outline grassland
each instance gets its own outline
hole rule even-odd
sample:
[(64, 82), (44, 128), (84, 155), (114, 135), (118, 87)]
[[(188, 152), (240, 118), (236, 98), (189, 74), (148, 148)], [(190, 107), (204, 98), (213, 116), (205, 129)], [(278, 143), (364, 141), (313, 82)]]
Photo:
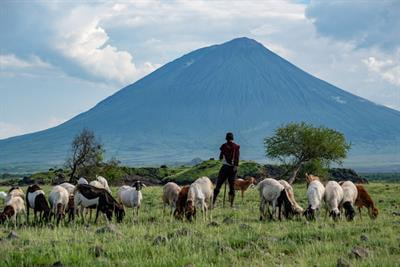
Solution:
[[(49, 226), (44, 227), (20, 226), (14, 230), (12, 225), (0, 226), (0, 266), (49, 266), (55, 262), (59, 261), (66, 266), (185, 266), (189, 264), (196, 266), (335, 266), (340, 256), (354, 266), (400, 266), (400, 217), (391, 213), (400, 210), (400, 183), (374, 183), (366, 185), (367, 189), (376, 201), (380, 212), (378, 219), (372, 222), (365, 214), (361, 220), (358, 216), (353, 222), (342, 221), (335, 223), (321, 215), (317, 222), (308, 222), (303, 219), (287, 221), (258, 222), (258, 192), (254, 190), (246, 191), (244, 203), (237, 197), (234, 209), (222, 208), (221, 197), (212, 213), (212, 219), (217, 225), (210, 225), (199, 218), (193, 223), (175, 221), (163, 215), (160, 199), (162, 187), (148, 187), (143, 190), (144, 200), (139, 219), (133, 218), (131, 210), (127, 210), (127, 216), (122, 224), (116, 224), (116, 232), (96, 233), (98, 229), (105, 226), (105, 221), (101, 220), (96, 226), (92, 223), (85, 225), (78, 222), (57, 227)], [(306, 206), (305, 184), (295, 185), (295, 194), (302, 206)], [(357, 246), (362, 247), (369, 251), (369, 256), (363, 259), (358, 259), (351, 255), (352, 248)], [(11, 240), (6, 237), (11, 231), (15, 231), (20, 237)], [(48, 193), (51, 187), (47, 186), (44, 190)]]

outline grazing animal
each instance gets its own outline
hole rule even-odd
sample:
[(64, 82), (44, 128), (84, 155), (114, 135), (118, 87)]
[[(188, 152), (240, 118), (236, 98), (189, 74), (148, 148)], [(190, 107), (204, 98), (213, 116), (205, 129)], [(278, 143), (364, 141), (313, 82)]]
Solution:
[(341, 183), (340, 184), (343, 190), (343, 198), (341, 204), (341, 208), (342, 206), (345, 210), (345, 215), (347, 220), (349, 221), (353, 220), (353, 219), (355, 215), (354, 205), (357, 198), (358, 192), (356, 187), (353, 182), (350, 181), (346, 181)]
[(376, 219), (378, 216), (378, 210), (374, 203), (374, 202), (369, 194), (366, 190), (363, 185), (359, 184), (356, 185), (356, 186), (358, 194), (357, 193), (357, 198), (355, 202), (355, 204), (358, 208), (361, 219), (361, 210), (364, 206), (368, 209), (368, 213), (371, 219)]
[(111, 190), (110, 189), (107, 181), (104, 177), (100, 176), (96, 176), (97, 181), (101, 183), (103, 185), (103, 189), (104, 187), (110, 194), (111, 192)]
[(287, 181), (283, 180), (279, 180), (278, 182), (282, 185), (283, 185), (292, 204), (294, 214), (297, 215), (301, 214), (305, 211), (304, 210), (296, 201), (294, 196), (294, 192), (292, 187)]
[(24, 214), (26, 211), (24, 200), (19, 196), (14, 196), (7, 200), (4, 207), (3, 212), (0, 213), (0, 224), (3, 224), (6, 220), (10, 220), (10, 219), (14, 221), (14, 227), (16, 227), (18, 218), (19, 219), (19, 214)]
[(13, 186), (8, 192), (6, 199), (6, 202), (12, 198), (12, 197), (17, 196), (21, 197), (23, 200), (25, 197), (25, 195), (23, 191), (20, 187), (16, 186)]
[(0, 193), (0, 198), (4, 200), (3, 201), (4, 203), (7, 197), (7, 193), (6, 193), (2, 191)]
[(52, 210), (52, 214), (56, 219), (57, 225), (59, 224), (60, 220), (64, 218), (65, 214), (65, 210), (67, 209), (70, 195), (68, 191), (63, 187), (59, 185), (58, 186), (54, 186), (52, 190), (49, 195), (49, 202)]
[(133, 208), (133, 215), (135, 215), (135, 209), (136, 211), (136, 216), (139, 216), (139, 211), (143, 197), (142, 196), (141, 189), (146, 186), (140, 181), (136, 181), (132, 186), (125, 186), (127, 185), (121, 186), (118, 190), (118, 198), (119, 202), (123, 204), (124, 206)]
[(171, 208), (171, 210), (170, 214), (172, 215), (174, 211), (176, 208), (176, 204), (178, 200), (179, 193), (181, 190), (181, 189), (177, 184), (172, 182), (169, 182), (163, 186), (163, 193), (162, 197), (163, 205), (163, 214), (165, 213), (165, 209), (168, 204)]
[(190, 222), (193, 216), (195, 219), (195, 210), (197, 206), (201, 209), (204, 220), (206, 220), (208, 214), (211, 220), (211, 213), (213, 198), (213, 185), (211, 181), (208, 177), (201, 177), (196, 180), (190, 185), (187, 198), (186, 213), (186, 217)]
[[(178, 195), (178, 198), (176, 203), (176, 207), (174, 213), (174, 215), (176, 219), (183, 219), (183, 217), (186, 211), (186, 208), (187, 198), (189, 190), (189, 186), (187, 185), (182, 187)], [(196, 211), (194, 207), (194, 212), (193, 216), (195, 216), (195, 213)]]
[(244, 193), (248, 188), (255, 185), (256, 183), (256, 181), (254, 177), (250, 177), (246, 179), (245, 180), (240, 178), (234, 180), (234, 189), (237, 191), (241, 191), (241, 196), (243, 202)]
[(83, 177), (80, 177), (77, 182), (77, 184), (89, 184), (87, 180)]
[(340, 212), (339, 208), (341, 203), (343, 199), (343, 190), (341, 186), (335, 181), (330, 181), (326, 184), (325, 189), (324, 199), (326, 204), (326, 212), (330, 211), (329, 212), (329, 216), (333, 218), (334, 221), (337, 221), (340, 217)]
[(102, 188), (97, 188), (93, 186), (86, 184), (77, 184), (74, 195), (74, 208), (77, 212), (79, 210), (83, 221), (84, 221), (83, 212), (83, 208), (96, 208), (96, 213), (95, 224), (97, 221), (100, 210), (106, 217), (106, 220), (110, 221), (114, 212), (117, 222), (122, 222), (125, 212), (122, 205), (117, 202), (108, 191)]
[(69, 183), (66, 182), (59, 185), (60, 186), (64, 188), (68, 191), (69, 195), (73, 195), (75, 188), (75, 186)]
[(308, 207), (303, 213), (305, 217), (309, 220), (315, 220), (315, 213), (319, 210), (325, 191), (325, 189), (322, 183), (320, 182), (319, 177), (312, 175), (310, 175), (306, 174), (306, 179), (308, 187), (307, 189), (308, 203)]
[[(271, 178), (266, 178), (257, 185), (260, 195), (260, 221), (264, 220), (266, 216), (266, 212), (268, 211), (270, 218), (273, 219), (276, 213), (276, 207), (278, 207), (278, 217), (281, 221), (282, 208), (282, 204), (284, 209), (284, 217), (288, 218), (294, 213), (293, 210), (292, 204), (285, 189), (285, 187), (276, 180)], [(272, 214), (269, 209), (269, 204), (273, 205), (272, 206)]]
[(27, 209), (27, 223), (29, 223), (29, 211), (31, 207), (34, 211), (34, 222), (38, 221), (37, 220), (37, 214), (39, 211), (39, 221), (42, 222), (47, 222), (50, 216), (50, 208), (48, 203), (45, 197), (45, 193), (44, 192), (39, 186), (35, 184), (28, 187), (26, 195)]

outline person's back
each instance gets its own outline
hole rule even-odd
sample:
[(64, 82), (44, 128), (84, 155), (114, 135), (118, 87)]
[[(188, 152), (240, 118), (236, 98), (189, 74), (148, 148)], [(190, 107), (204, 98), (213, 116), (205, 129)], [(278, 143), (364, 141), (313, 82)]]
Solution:
[(223, 165), (220, 169), (215, 189), (214, 190), (214, 203), (215, 203), (221, 187), (224, 182), (228, 179), (229, 185), (229, 198), (232, 207), (235, 193), (234, 188), (234, 179), (236, 178), (237, 170), (238, 164), (239, 166), (240, 146), (233, 142), (234, 138), (232, 133), (226, 133), (226, 140), (227, 142), (220, 146), (220, 154), (219, 159), (222, 160)]

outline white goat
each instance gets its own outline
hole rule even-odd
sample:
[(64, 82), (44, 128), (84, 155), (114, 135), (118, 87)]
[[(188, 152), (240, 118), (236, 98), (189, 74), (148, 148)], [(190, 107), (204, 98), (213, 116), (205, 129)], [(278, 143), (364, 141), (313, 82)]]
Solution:
[(104, 189), (106, 189), (110, 194), (111, 192), (111, 190), (110, 189), (107, 181), (104, 177), (100, 176), (96, 176), (97, 181), (101, 183), (102, 184)]
[(287, 181), (283, 180), (279, 180), (278, 182), (282, 185), (283, 185), (292, 204), (294, 213), (297, 214), (301, 214), (305, 211), (304, 210), (296, 201), (294, 196), (294, 192), (292, 187)]
[(129, 186), (125, 185), (120, 187), (117, 194), (118, 196), (118, 201), (124, 205), (124, 206), (133, 208), (133, 215), (135, 215), (135, 209), (136, 211), (136, 216), (139, 216), (139, 207), (140, 209), (142, 198), (143, 200), (142, 194), (140, 190), (146, 186), (140, 181), (136, 181), (131, 188), (131, 186)]
[(308, 201), (308, 207), (304, 213), (305, 217), (309, 220), (314, 220), (315, 218), (315, 212), (319, 210), (320, 208), (323, 197), (324, 197), (325, 189), (323, 185), (319, 180), (320, 179), (316, 179), (311, 181), (308, 185), (307, 193)]
[(57, 219), (57, 225), (58, 225), (60, 221), (65, 215), (65, 211), (68, 205), (69, 199), (70, 194), (67, 189), (66, 189), (60, 185), (56, 186), (55, 185), (49, 195), (49, 201), (52, 212)]
[(2, 191), (0, 193), (0, 198), (4, 200), (3, 201), (4, 203), (7, 197), (7, 193), (6, 193)]
[(181, 189), (177, 184), (172, 182), (169, 182), (163, 186), (163, 194), (162, 198), (163, 202), (163, 214), (165, 213), (165, 209), (168, 204), (171, 208), (171, 215), (172, 215), (176, 207), (176, 203), (178, 199), (179, 193)]
[[(270, 218), (273, 219), (276, 213), (276, 208), (278, 205), (278, 217), (281, 221), (281, 213), (282, 203), (284, 206), (284, 215), (286, 218), (293, 213), (293, 209), (292, 204), (289, 198), (284, 186), (276, 180), (271, 178), (266, 178), (257, 185), (260, 195), (260, 220), (264, 220), (266, 216), (266, 212), (268, 211)], [(273, 205), (272, 206), (272, 214), (269, 209), (269, 204)]]
[(211, 181), (208, 177), (201, 177), (191, 184), (189, 188), (187, 199), (187, 207), (186, 216), (189, 221), (193, 217), (195, 217), (196, 210), (196, 206), (201, 209), (204, 220), (208, 219), (207, 218), (207, 212), (211, 221), (211, 213), (213, 198), (213, 185)]
[(88, 182), (84, 177), (80, 177), (78, 181), (77, 180), (77, 184), (90, 184)]
[(341, 186), (335, 181), (330, 181), (326, 184), (325, 189), (324, 199), (326, 204), (326, 214), (329, 210), (329, 216), (333, 218), (336, 221), (340, 216), (340, 212), (339, 208), (341, 201), (342, 203), (343, 195), (343, 190)]
[(14, 227), (16, 227), (18, 218), (20, 214), (25, 214), (26, 212), (25, 202), (24, 202), (23, 198), (17, 195), (18, 196), (13, 196), (11, 197), (6, 201), (4, 209), (2, 213), (0, 213), (0, 223), (4, 223), (7, 219), (10, 219), (14, 221)]
[(59, 185), (60, 186), (64, 188), (68, 191), (69, 195), (73, 195), (74, 194), (75, 186), (69, 183), (66, 182)]
[(345, 215), (348, 221), (354, 220), (353, 219), (355, 215), (354, 205), (358, 195), (358, 191), (356, 186), (355, 186), (353, 182), (349, 181), (346, 181), (340, 184), (343, 190), (343, 198), (340, 206), (342, 206), (345, 210)]

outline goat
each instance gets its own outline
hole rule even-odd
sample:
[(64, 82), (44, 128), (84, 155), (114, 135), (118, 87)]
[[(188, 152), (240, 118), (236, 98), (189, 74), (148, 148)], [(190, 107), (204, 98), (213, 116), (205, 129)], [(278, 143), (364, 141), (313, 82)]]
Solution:
[(190, 222), (193, 216), (195, 219), (195, 210), (196, 206), (200, 207), (205, 221), (207, 217), (207, 213), (209, 213), (209, 217), (211, 220), (211, 214), (210, 212), (212, 208), (213, 196), (213, 185), (211, 181), (208, 177), (201, 177), (194, 182), (190, 185), (187, 198), (186, 213), (186, 217)]
[(136, 181), (132, 186), (125, 186), (127, 185), (121, 186), (118, 190), (118, 198), (119, 202), (123, 204), (124, 206), (133, 208), (133, 215), (135, 215), (135, 209), (136, 211), (136, 216), (139, 216), (139, 209), (141, 205), (142, 197), (141, 189), (146, 186), (140, 181)]
[(256, 182), (255, 178), (254, 177), (250, 177), (245, 180), (240, 178), (234, 180), (234, 189), (237, 191), (241, 191), (241, 196), (243, 202), (244, 193), (250, 186), (254, 186)]
[[(175, 218), (178, 219), (182, 219), (186, 211), (186, 206), (189, 189), (189, 186), (187, 185), (182, 187), (178, 195), (178, 198), (176, 203), (176, 207), (174, 213)], [(195, 216), (196, 211), (194, 206), (193, 216)]]
[(63, 187), (61, 186), (54, 186), (52, 190), (49, 195), (49, 202), (52, 209), (52, 214), (56, 217), (57, 223), (58, 226), (60, 221), (60, 220), (64, 218), (65, 214), (65, 211), (68, 205), (70, 193)]
[(68, 191), (69, 195), (73, 195), (75, 188), (75, 186), (69, 183), (66, 182), (59, 185), (60, 186), (64, 188)]
[(23, 191), (20, 187), (16, 186), (13, 186), (8, 192), (7, 196), (5, 200), (6, 202), (12, 198), (12, 197), (17, 196), (21, 197), (23, 200), (25, 197), (25, 195)]
[(7, 197), (7, 193), (6, 193), (2, 191), (0, 193), (0, 198), (3, 199), (4, 203), (5, 202)]
[(83, 177), (80, 177), (77, 182), (77, 184), (89, 184), (87, 180)]
[(358, 192), (356, 187), (353, 182), (349, 181), (346, 181), (341, 183), (340, 184), (343, 190), (343, 198), (341, 204), (341, 208), (342, 206), (345, 210), (345, 215), (348, 221), (354, 220), (353, 219), (355, 215), (354, 207), (353, 207), (357, 198)]
[[(276, 180), (271, 178), (266, 178), (258, 184), (257, 187), (259, 191), (260, 195), (260, 221), (264, 220), (266, 216), (266, 212), (268, 211), (270, 218), (273, 219), (276, 212), (276, 208), (278, 205), (278, 217), (281, 221), (282, 207), (283, 204), (284, 208), (284, 217), (286, 218), (290, 217), (293, 213), (293, 209), (292, 204), (285, 189), (285, 187)], [(269, 204), (272, 204), (272, 214), (269, 209), (269, 208)]]
[(321, 202), (324, 196), (325, 190), (325, 189), (322, 183), (320, 182), (319, 177), (312, 175), (310, 175), (306, 174), (306, 178), (308, 189), (307, 187), (308, 204), (308, 208), (304, 211), (303, 215), (305, 216), (307, 220), (315, 220), (315, 215), (316, 211), (318, 211), (321, 205)]
[[(80, 210), (83, 222), (84, 222), (83, 212), (82, 208), (95, 207), (96, 209), (96, 214), (95, 223), (97, 223), (98, 216), (100, 211), (106, 216), (106, 220), (109, 221), (112, 219), (113, 212), (114, 212), (118, 222), (122, 222), (125, 212), (122, 205), (119, 204), (106, 189), (101, 188), (97, 188), (93, 186), (86, 184), (78, 184), (75, 189), (74, 196), (74, 210)], [(81, 207), (81, 209), (77, 208)]]
[(111, 190), (110, 189), (107, 181), (104, 177), (100, 176), (96, 176), (97, 181), (101, 183), (103, 185), (103, 189), (104, 187), (110, 194), (111, 192)]
[(355, 200), (355, 205), (357, 206), (359, 211), (360, 217), (361, 219), (361, 211), (362, 207), (366, 207), (368, 209), (368, 213), (371, 219), (376, 219), (379, 213), (377, 208), (374, 203), (374, 202), (369, 194), (366, 190), (363, 185), (360, 184), (356, 184), (357, 192), (358, 192), (356, 202)]
[(177, 184), (172, 182), (169, 182), (163, 186), (163, 193), (162, 197), (163, 205), (163, 215), (165, 212), (165, 208), (168, 204), (171, 208), (171, 210), (170, 214), (172, 215), (173, 212), (176, 208), (176, 203), (178, 199), (179, 193), (181, 189)]
[(6, 220), (11, 219), (14, 221), (14, 227), (16, 227), (18, 218), (20, 214), (24, 214), (26, 211), (24, 200), (19, 196), (15, 196), (10, 198), (6, 201), (5, 206), (2, 213), (0, 213), (0, 224), (4, 223)]
[(34, 222), (38, 221), (37, 220), (37, 212), (39, 212), (39, 221), (42, 222), (44, 221), (47, 222), (49, 218), (50, 214), (50, 208), (48, 203), (45, 197), (45, 193), (44, 192), (39, 186), (35, 184), (28, 187), (26, 195), (27, 209), (27, 223), (29, 223), (29, 211), (31, 207), (34, 211)]
[(305, 211), (304, 210), (296, 201), (294, 196), (294, 192), (292, 187), (287, 181), (283, 180), (279, 180), (278, 182), (282, 185), (283, 185), (287, 193), (288, 197), (292, 204), (294, 214), (297, 215), (301, 214)]
[(335, 181), (330, 181), (326, 184), (325, 189), (324, 199), (326, 204), (326, 212), (330, 211), (329, 212), (329, 216), (333, 218), (334, 221), (337, 221), (340, 217), (340, 212), (339, 208), (343, 198), (343, 190), (341, 186)]

